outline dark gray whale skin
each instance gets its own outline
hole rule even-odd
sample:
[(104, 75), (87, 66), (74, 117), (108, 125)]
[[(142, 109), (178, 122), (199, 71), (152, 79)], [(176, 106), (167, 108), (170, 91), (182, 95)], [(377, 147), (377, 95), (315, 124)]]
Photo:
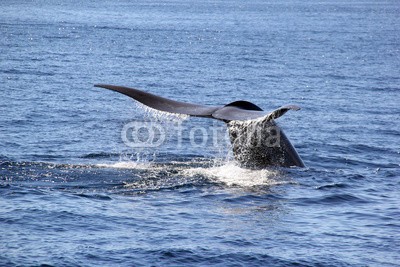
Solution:
[(157, 110), (166, 112), (221, 120), (227, 123), (230, 139), (235, 159), (244, 167), (254, 169), (260, 169), (268, 167), (306, 167), (295, 149), (281, 128), (276, 124), (275, 120), (290, 110), (299, 110), (300, 108), (294, 105), (283, 106), (271, 112), (266, 112), (256, 105), (250, 102), (244, 101), (236, 101), (223, 106), (211, 106), (187, 103), (172, 100), (136, 89), (127, 87), (103, 84), (96, 84), (93, 86), (115, 91), (128, 96), (149, 107)]
[(269, 166), (280, 167), (303, 167), (305, 166), (295, 149), (281, 128), (276, 123), (274, 120), (253, 120), (245, 122), (235, 121), (228, 122), (228, 129), (234, 156), (237, 161), (244, 167), (255, 169), (261, 169)]

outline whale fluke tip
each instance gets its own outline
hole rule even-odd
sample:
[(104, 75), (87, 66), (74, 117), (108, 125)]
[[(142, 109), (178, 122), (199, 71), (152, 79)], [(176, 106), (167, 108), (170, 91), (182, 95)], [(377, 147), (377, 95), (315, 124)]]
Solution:
[(301, 109), (302, 108), (296, 105), (288, 105), (284, 107), (291, 110), (297, 111)]

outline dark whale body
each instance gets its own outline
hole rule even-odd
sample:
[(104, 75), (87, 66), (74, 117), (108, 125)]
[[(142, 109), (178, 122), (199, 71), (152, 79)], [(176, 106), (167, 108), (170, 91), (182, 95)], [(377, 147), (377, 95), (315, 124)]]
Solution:
[(299, 107), (292, 105), (284, 106), (271, 112), (266, 112), (256, 105), (250, 102), (244, 101), (236, 101), (223, 106), (209, 106), (176, 101), (161, 97), (156, 95), (131, 88), (104, 84), (96, 84), (95, 87), (99, 87), (115, 91), (124, 94), (149, 107), (161, 111), (171, 113), (182, 114), (199, 117), (211, 118), (224, 121), (227, 125), (235, 159), (243, 166), (248, 168), (259, 169), (271, 166), (276, 167), (303, 167), (305, 166), (295, 149), (280, 127), (276, 124), (275, 120), (284, 114), (289, 110), (299, 110)]

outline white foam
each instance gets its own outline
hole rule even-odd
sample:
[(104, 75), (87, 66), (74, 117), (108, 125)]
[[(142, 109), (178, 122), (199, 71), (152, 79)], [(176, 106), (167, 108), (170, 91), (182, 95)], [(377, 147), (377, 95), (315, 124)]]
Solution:
[(265, 169), (259, 170), (244, 169), (239, 166), (234, 162), (226, 162), (224, 165), (215, 167), (205, 168), (191, 168), (183, 171), (187, 175), (203, 175), (209, 177), (213, 177), (219, 181), (228, 185), (229, 186), (238, 186), (249, 187), (263, 185), (274, 185), (287, 183), (278, 170), (269, 170)]
[(106, 168), (110, 168), (129, 169), (154, 169), (154, 167), (152, 163), (150, 162), (144, 162), (126, 161), (121, 161), (119, 162), (107, 164), (106, 163), (100, 164), (96, 164), (96, 166)]
[(242, 168), (233, 161), (227, 161), (222, 163), (223, 165), (208, 167), (192, 167), (193, 162), (186, 164), (182, 163), (182, 162), (163, 165), (151, 162), (135, 161), (121, 161), (114, 163), (109, 163), (97, 164), (96, 166), (101, 167), (123, 169), (128, 169), (147, 170), (153, 174), (162, 171), (171, 171), (172, 168), (179, 177), (181, 175), (190, 178), (200, 175), (212, 180), (226, 184), (228, 186), (250, 187), (259, 186), (270, 186), (290, 183), (287, 178), (285, 178), (281, 171), (269, 169), (255, 170)]

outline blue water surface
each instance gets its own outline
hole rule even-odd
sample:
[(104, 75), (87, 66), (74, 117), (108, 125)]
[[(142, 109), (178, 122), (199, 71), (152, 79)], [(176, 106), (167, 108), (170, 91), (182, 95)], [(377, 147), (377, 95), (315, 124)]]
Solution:
[[(334, 1), (182, 1), (17, 1), (5, 0), (0, 3), (0, 202), (0, 266), (400, 266), (400, 245), (400, 5), (398, 1)], [(250, 101), (269, 111), (289, 103), (303, 107), (300, 111), (287, 113), (278, 120), (306, 164), (306, 168), (250, 170), (241, 168), (233, 161), (224, 123), (201, 118), (167, 118), (144, 110), (128, 97), (93, 86), (96, 82), (129, 86), (181, 101), (211, 105), (222, 105), (241, 99)], [(166, 135), (164, 142), (154, 147), (130, 147), (122, 140), (124, 126), (132, 122), (158, 123)], [(219, 135), (211, 134), (216, 127)]]

